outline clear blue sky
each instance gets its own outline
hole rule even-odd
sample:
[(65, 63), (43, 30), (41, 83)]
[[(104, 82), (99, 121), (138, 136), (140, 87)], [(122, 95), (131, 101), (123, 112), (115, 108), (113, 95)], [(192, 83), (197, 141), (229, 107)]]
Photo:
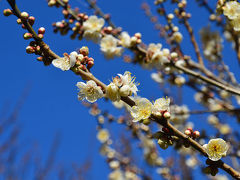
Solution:
[[(0, 14), (0, 25), (1, 23), (0, 36), (1, 41), (0, 50), (1, 54), (0, 89), (0, 109), (4, 106), (5, 102), (10, 102), (12, 107), (20, 97), (25, 87), (30, 84), (30, 92), (26, 100), (18, 118), (21, 129), (21, 136), (20, 140), (23, 147), (27, 147), (36, 142), (39, 144), (39, 150), (44, 160), (47, 156), (52, 142), (57, 131), (61, 133), (61, 143), (57, 153), (57, 162), (61, 163), (70, 168), (72, 162), (81, 163), (91, 154), (93, 160), (93, 164), (91, 178), (96, 180), (98, 176), (106, 179), (108, 168), (102, 157), (98, 153), (98, 149), (100, 145), (95, 138), (96, 134), (96, 125), (95, 118), (88, 114), (88, 110), (77, 99), (77, 88), (75, 84), (82, 80), (71, 72), (64, 72), (51, 66), (46, 67), (41, 63), (37, 61), (35, 55), (29, 55), (24, 52), (28, 42), (21, 37), (25, 31), (16, 23), (16, 17), (12, 16), (7, 18)], [(47, 6), (46, 0), (16, 0), (21, 11), (26, 11), (31, 15), (36, 17), (35, 29), (42, 26), (46, 27), (46, 34), (44, 40), (57, 54), (61, 55), (65, 52), (70, 52), (80, 47), (85, 45), (89, 46), (90, 54), (95, 60), (95, 65), (91, 71), (101, 80), (106, 83), (114, 76), (118, 73), (122, 73), (127, 70), (132, 72), (140, 83), (140, 95), (150, 98), (157, 98), (162, 96), (157, 84), (152, 81), (150, 77), (150, 71), (143, 70), (137, 66), (124, 63), (121, 58), (115, 59), (111, 61), (106, 61), (99, 50), (98, 45), (86, 41), (70, 40), (69, 35), (63, 36), (53, 33), (51, 25), (52, 23), (63, 19), (61, 9), (51, 8)], [(144, 0), (123, 0), (119, 1), (107, 0), (97, 2), (104, 12), (111, 13), (113, 22), (127, 31), (132, 35), (136, 32), (141, 32), (145, 43), (160, 42), (164, 44), (141, 9), (141, 3)], [(189, 8), (193, 14), (193, 18), (190, 22), (196, 29), (196, 34), (201, 26), (206, 26), (208, 23), (206, 10), (200, 9), (196, 6), (195, 1), (189, 1)], [(193, 92), (186, 88), (183, 95), (184, 102), (190, 104), (194, 108), (198, 108), (193, 102), (193, 96), (188, 96)], [(73, 6), (79, 6), (82, 11), (90, 13), (93, 11), (88, 10), (85, 1), (77, 0), (69, 0)], [(183, 48), (185, 53), (195, 57), (189, 39), (186, 37), (183, 42)], [(100, 101), (101, 109), (111, 108), (110, 112), (118, 116), (120, 112), (114, 109), (111, 104)], [(5, 0), (0, 0), (0, 12), (9, 7)], [(232, 70), (237, 72), (238, 68), (236, 61), (232, 61), (231, 66)], [(234, 60), (236, 55), (230, 54)], [(192, 119), (198, 126), (200, 123)], [(205, 119), (198, 116), (199, 120)], [(230, 46), (226, 45), (228, 51)], [(154, 2), (148, 0), (150, 4)], [(185, 28), (181, 32), (185, 33)], [(154, 13), (155, 8), (152, 5)]]

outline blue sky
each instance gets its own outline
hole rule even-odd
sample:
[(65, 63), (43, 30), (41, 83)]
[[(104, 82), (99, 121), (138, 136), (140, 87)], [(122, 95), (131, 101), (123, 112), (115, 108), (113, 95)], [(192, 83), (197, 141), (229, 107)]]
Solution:
[[(16, 23), (16, 17), (12, 16), (7, 18), (0, 14), (0, 21), (1, 25), (0, 34), (1, 43), (0, 47), (1, 57), (1, 64), (0, 79), (1, 85), (0, 92), (0, 109), (4, 106), (5, 102), (10, 102), (12, 108), (21, 95), (26, 86), (30, 87), (29, 93), (20, 112), (18, 120), (21, 131), (21, 145), (25, 148), (36, 142), (38, 143), (40, 153), (42, 154), (43, 159), (46, 159), (52, 142), (57, 132), (61, 133), (61, 143), (57, 153), (57, 159), (56, 161), (70, 167), (72, 162), (83, 162), (90, 154), (93, 161), (93, 165), (91, 178), (103, 177), (105, 180), (108, 170), (105, 161), (98, 153), (98, 149), (100, 145), (95, 138), (96, 134), (96, 122), (94, 117), (90, 116), (87, 109), (77, 99), (77, 88), (75, 84), (82, 80), (71, 72), (64, 72), (51, 66), (46, 67), (41, 63), (37, 61), (35, 55), (29, 55), (24, 52), (28, 42), (21, 37), (25, 31)], [(63, 19), (61, 9), (53, 8), (48, 8), (46, 0), (35, 0), (34, 2), (29, 0), (19, 0), (17, 3), (20, 10), (25, 11), (36, 18), (34, 29), (42, 26), (46, 28), (46, 34), (44, 40), (57, 54), (61, 55), (65, 52), (69, 53), (78, 48), (87, 45), (90, 50), (90, 54), (95, 60), (95, 65), (92, 69), (93, 74), (105, 83), (118, 73), (123, 73), (127, 70), (132, 72), (140, 83), (140, 95), (151, 98), (157, 98), (163, 96), (157, 84), (152, 81), (150, 77), (150, 71), (141, 69), (139, 66), (124, 63), (121, 58), (115, 59), (107, 62), (99, 50), (98, 45), (86, 41), (70, 40), (69, 35), (63, 36), (53, 33), (51, 25), (52, 23)], [(158, 42), (165, 43), (159, 37), (157, 32), (153, 29), (153, 25), (144, 14), (141, 8), (141, 1), (137, 0), (123, 0), (119, 1), (105, 0), (97, 2), (104, 12), (111, 13), (113, 22), (127, 31), (132, 35), (137, 32), (141, 32), (143, 36), (143, 41), (147, 44), (151, 42), (157, 43)], [(196, 6), (195, 1), (189, 1), (189, 9), (193, 14), (193, 18), (189, 21), (196, 29), (195, 34), (197, 34), (200, 27), (208, 24), (208, 19), (206, 10), (200, 9)], [(190, 55), (195, 58), (188, 36), (183, 40), (183, 49), (185, 53)], [(81, 11), (92, 13), (87, 7), (86, 1), (72, 0), (69, 2), (75, 6), (79, 6)], [(193, 96), (188, 96), (193, 92), (186, 88), (183, 94), (183, 99), (194, 108), (198, 108), (193, 102)], [(120, 115), (119, 111), (114, 109), (111, 104), (100, 101), (101, 108), (104, 109), (110, 108), (113, 115)], [(233, 71), (237, 72), (238, 68), (236, 61), (232, 61), (229, 66)], [(10, 6), (3, 0), (0, 3), (0, 11)], [(235, 60), (235, 55), (230, 53), (225, 60), (230, 61), (229, 57)], [(230, 44), (225, 44), (226, 50), (230, 50)], [(151, 0), (147, 1), (153, 6), (153, 12), (156, 12)], [(160, 22), (166, 23), (161, 18)], [(186, 33), (184, 28), (181, 32)], [(196, 122), (197, 125), (202, 123)]]

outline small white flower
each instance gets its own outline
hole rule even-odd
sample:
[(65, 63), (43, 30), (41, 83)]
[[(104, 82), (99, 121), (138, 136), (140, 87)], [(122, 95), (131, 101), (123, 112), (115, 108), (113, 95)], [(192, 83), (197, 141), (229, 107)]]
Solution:
[(124, 31), (124, 32), (121, 33), (119, 38), (120, 40), (120, 42), (122, 46), (127, 48), (130, 47), (131, 43), (131, 39), (128, 33)]
[(119, 101), (121, 97), (119, 91), (119, 87), (113, 83), (111, 83), (107, 86), (106, 93), (107, 97), (114, 102), (115, 101)]
[(208, 144), (203, 145), (204, 149), (205, 149), (207, 154), (208, 154), (208, 158), (213, 161), (217, 161), (221, 159), (223, 157), (221, 156), (226, 156), (226, 154), (229, 148), (228, 144), (222, 139), (220, 138), (216, 138), (218, 139), (211, 139), (208, 143)]
[(158, 63), (163, 64), (167, 62), (168, 62), (168, 56), (170, 55), (170, 51), (169, 50), (165, 48), (162, 50), (161, 51), (162, 46), (163, 45), (159, 43), (157, 44), (152, 43), (150, 44), (149, 45), (147, 51), (149, 56), (151, 59), (152, 60), (157, 62)]
[(105, 37), (101, 39), (100, 46), (102, 48), (100, 48), (102, 52), (103, 52), (107, 59), (108, 57), (109, 59), (114, 57), (115, 56), (121, 56), (122, 52), (123, 52), (123, 48), (121, 47), (117, 47), (118, 41), (120, 41), (111, 35), (106, 35)]
[(79, 100), (83, 100), (85, 99), (90, 102), (92, 103), (96, 101), (98, 99), (102, 97), (103, 97), (103, 92), (101, 88), (102, 87), (97, 86), (97, 84), (92, 80), (89, 81), (88, 80), (86, 84), (82, 82), (78, 82), (76, 85), (79, 89), (78, 98)]
[(104, 23), (104, 19), (102, 18), (97, 18), (97, 16), (93, 15), (94, 16), (90, 16), (84, 23), (83, 21), (83, 28), (84, 32), (83, 36), (87, 39), (90, 39), (95, 41), (96, 43), (101, 37), (101, 33), (100, 33), (102, 26), (103, 28)]
[(240, 14), (240, 4), (238, 2), (234, 1), (228, 1), (230, 2), (226, 2), (225, 6), (223, 8), (223, 14), (228, 17), (228, 18), (232, 20), (237, 18)]
[(162, 112), (166, 111), (170, 112), (170, 106), (169, 108), (170, 103), (170, 99), (168, 98), (161, 98), (157, 99), (154, 103), (153, 107), (153, 111), (151, 111), (155, 114), (158, 114), (158, 112)]
[(77, 52), (74, 51), (69, 54), (71, 55), (65, 54), (64, 53), (64, 57), (58, 59), (54, 59), (52, 62), (52, 63), (55, 67), (59, 68), (63, 71), (67, 71), (68, 70), (75, 65), (76, 62)]
[(107, 129), (103, 129), (99, 130), (99, 131), (97, 135), (97, 139), (102, 143), (106, 142), (109, 138), (110, 134), (109, 136), (109, 133)]
[(113, 80), (113, 83), (117, 84), (116, 85), (121, 87), (120, 90), (120, 94), (124, 95), (122, 96), (128, 96), (125, 94), (131, 95), (133, 92), (136, 96), (138, 89), (137, 87), (138, 83), (135, 83), (135, 79), (137, 79), (133, 76), (131, 76), (131, 73), (127, 71), (122, 75), (123, 74), (118, 74), (119, 78), (117, 77), (116, 76)]
[(150, 117), (152, 110), (152, 104), (148, 99), (144, 98), (140, 98), (135, 101), (136, 105), (130, 108), (130, 112), (132, 117), (133, 117), (133, 122), (136, 122), (142, 120), (148, 119)]

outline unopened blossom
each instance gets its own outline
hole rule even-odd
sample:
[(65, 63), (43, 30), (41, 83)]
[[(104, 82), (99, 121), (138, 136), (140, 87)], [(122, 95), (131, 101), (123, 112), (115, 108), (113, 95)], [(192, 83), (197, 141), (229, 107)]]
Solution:
[(92, 80), (89, 81), (88, 80), (86, 84), (82, 82), (78, 82), (76, 85), (79, 89), (78, 98), (79, 100), (83, 100), (85, 99), (90, 102), (92, 103), (96, 101), (98, 99), (102, 97), (103, 97), (103, 92), (100, 86), (96, 86), (98, 85)]
[(103, 129), (99, 130), (99, 131), (97, 135), (97, 139), (102, 143), (106, 142), (109, 138), (109, 133), (107, 129)]
[(212, 139), (208, 142), (209, 143), (202, 146), (205, 148), (207, 155), (208, 153), (208, 158), (213, 161), (217, 161), (221, 159), (223, 157), (221, 156), (226, 156), (226, 154), (228, 150), (228, 148), (229, 148), (227, 143), (222, 139), (220, 138), (216, 138), (218, 139)]
[(113, 83), (117, 85), (119, 88), (120, 86), (120, 91), (119, 91), (121, 96), (128, 96), (133, 94), (137, 95), (138, 87), (137, 89), (138, 83), (135, 82), (135, 78), (136, 79), (133, 75), (132, 77), (131, 74), (129, 71), (127, 71), (122, 75), (123, 74), (118, 74), (118, 76), (113, 79)]
[(183, 38), (182, 34), (179, 32), (174, 32), (172, 36), (172, 39), (178, 43), (181, 43)]
[(121, 47), (116, 46), (118, 45), (119, 40), (117, 39), (111, 35), (106, 35), (105, 37), (101, 39), (100, 46), (101, 51), (103, 52), (107, 59), (108, 57), (109, 59), (114, 57), (115, 56), (121, 56), (122, 52), (123, 52), (123, 48)]
[(229, 18), (231, 20), (233, 20), (237, 18), (240, 14), (240, 4), (238, 2), (234, 1), (228, 1), (230, 2), (226, 2), (223, 8), (223, 14)]
[(128, 33), (124, 31), (125, 32), (121, 32), (120, 37), (119, 35), (120, 43), (122, 46), (127, 48), (130, 47), (131, 43), (131, 38)]
[(97, 16), (93, 15), (94, 16), (90, 16), (84, 23), (83, 21), (83, 28), (84, 32), (83, 36), (87, 38), (85, 39), (91, 39), (95, 41), (95, 42), (98, 41), (99, 38), (101, 38), (101, 34), (100, 32), (104, 24), (104, 19), (102, 18), (98, 18)]
[(106, 93), (107, 97), (112, 101), (114, 102), (115, 101), (119, 101), (121, 97), (119, 92), (119, 88), (116, 84), (112, 83), (111, 83), (107, 86)]
[(130, 109), (131, 116), (133, 117), (133, 122), (136, 122), (142, 120), (148, 119), (150, 117), (152, 110), (152, 104), (148, 99), (144, 98), (140, 98), (135, 101), (136, 104), (132, 107)]
[(168, 98), (160, 98), (156, 100), (155, 101), (153, 105), (153, 109), (152, 112), (156, 115), (160, 113), (168, 111), (169, 113), (170, 111), (170, 106), (169, 108), (170, 103), (170, 99)]
[(52, 62), (52, 63), (55, 67), (59, 68), (63, 71), (67, 71), (68, 70), (75, 65), (77, 56), (78, 56), (78, 53), (74, 51), (70, 53), (70, 55), (65, 54), (64, 57), (58, 59), (54, 59)]

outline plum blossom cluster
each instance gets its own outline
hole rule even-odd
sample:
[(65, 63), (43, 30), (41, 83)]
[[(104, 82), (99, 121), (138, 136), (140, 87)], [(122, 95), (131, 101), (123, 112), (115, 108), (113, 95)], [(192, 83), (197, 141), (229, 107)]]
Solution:
[(137, 122), (141, 120), (144, 121), (148, 121), (151, 114), (159, 118), (162, 117), (169, 119), (170, 117), (170, 108), (169, 110), (170, 99), (168, 98), (160, 98), (155, 101), (153, 105), (148, 99), (138, 97), (140, 98), (135, 98), (135, 104), (133, 107), (129, 108), (131, 115), (133, 118), (133, 122)]
[(79, 53), (75, 51), (71, 52), (70, 54), (64, 53), (64, 57), (59, 58), (52, 61), (53, 66), (62, 70), (62, 71), (66, 71), (72, 69), (76, 74), (80, 70), (86, 71), (88, 69), (89, 71), (91, 67), (92, 68), (94, 64), (94, 59), (89, 57), (88, 56), (89, 52), (88, 47), (84, 46), (79, 51)]
[(240, 3), (236, 1), (229, 1), (225, 3), (222, 7), (223, 13), (230, 21), (232, 25), (234, 30), (236, 31), (240, 31)]

